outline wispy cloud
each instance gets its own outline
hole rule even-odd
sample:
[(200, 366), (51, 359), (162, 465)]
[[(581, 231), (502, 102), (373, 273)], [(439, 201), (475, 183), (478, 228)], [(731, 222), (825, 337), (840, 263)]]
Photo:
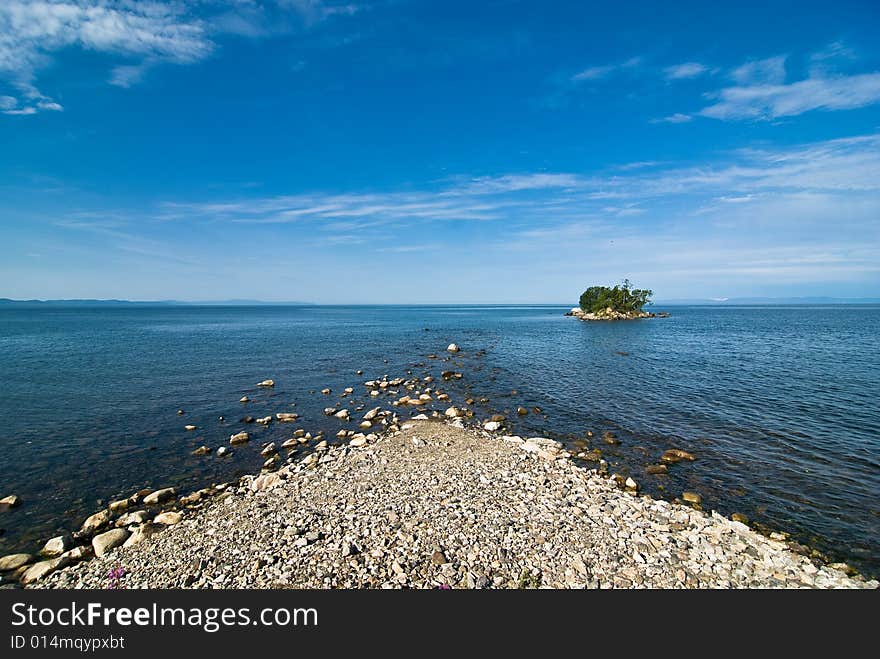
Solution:
[(664, 117), (651, 120), (651, 123), (665, 123), (678, 124), (690, 122), (692, 120), (692, 116), (687, 114), (679, 113), (674, 113), (674, 114)]
[(217, 50), (216, 34), (229, 34), (257, 38), (267, 33), (272, 16), (288, 12), (297, 16), (307, 26), (313, 26), (335, 16), (349, 16), (358, 12), (358, 5), (311, 0), (242, 0), (230, 3), (224, 0), (200, 0), (196, 3), (173, 0), (1, 0), (0, 5), (0, 81), (5, 80), (17, 91), (18, 97), (5, 96), (8, 107), (0, 107), (0, 111), (9, 114), (34, 114), (42, 110), (61, 110), (61, 105), (37, 87), (38, 72), (50, 64), (55, 53), (67, 48), (75, 48), (130, 61), (113, 66), (107, 82), (120, 87), (128, 87), (140, 81), (149, 69), (160, 64), (186, 65), (201, 61)]
[(880, 72), (845, 74), (835, 72), (835, 63), (854, 58), (853, 52), (837, 42), (809, 57), (811, 64), (807, 78), (786, 83), (786, 55), (745, 63), (731, 72), (731, 77), (737, 84), (710, 94), (715, 102), (699, 111), (701, 116), (724, 120), (771, 120), (799, 115), (814, 110), (846, 110), (860, 108), (880, 102)]
[(742, 85), (781, 84), (785, 78), (785, 63), (788, 56), (782, 55), (765, 59), (745, 63), (736, 68), (731, 72), (731, 76), (734, 81)]
[(576, 82), (581, 82), (598, 80), (609, 76), (614, 73), (634, 70), (642, 64), (644, 58), (636, 56), (628, 59), (622, 62), (588, 67), (571, 76), (571, 81)]
[(293, 224), (312, 223), (340, 232), (392, 224), (410, 226), (433, 222), (462, 221), (535, 221), (542, 225), (550, 218), (581, 217), (606, 218), (642, 215), (661, 204), (687, 202), (693, 211), (718, 201), (758, 194), (771, 195), (810, 192), (820, 194), (880, 193), (880, 133), (780, 149), (743, 149), (717, 157), (714, 162), (688, 166), (657, 163), (637, 163), (606, 174), (546, 173), (524, 173), (475, 178), (457, 177), (441, 182), (429, 190), (298, 194), (206, 202), (165, 202), (157, 217), (165, 221), (201, 220), (247, 224)]
[(667, 79), (674, 80), (696, 78), (711, 71), (709, 67), (703, 64), (696, 62), (687, 62), (664, 68), (664, 73)]

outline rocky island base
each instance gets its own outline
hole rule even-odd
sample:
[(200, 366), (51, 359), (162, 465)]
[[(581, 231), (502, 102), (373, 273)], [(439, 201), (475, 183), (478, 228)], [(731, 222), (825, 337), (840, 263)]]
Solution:
[(246, 477), (196, 506), (186, 509), (175, 523), (138, 543), (112, 548), (93, 559), (58, 569), (32, 586), (60, 588), (533, 588), (623, 588), (744, 587), (876, 588), (878, 584), (814, 562), (789, 550), (786, 543), (764, 537), (740, 522), (638, 494), (634, 481), (621, 490), (616, 481), (574, 464), (561, 445), (549, 439), (509, 437), (461, 427), (461, 421), (408, 421), (400, 430), (370, 442), (327, 447), (319, 459), (310, 457), (272, 472)]

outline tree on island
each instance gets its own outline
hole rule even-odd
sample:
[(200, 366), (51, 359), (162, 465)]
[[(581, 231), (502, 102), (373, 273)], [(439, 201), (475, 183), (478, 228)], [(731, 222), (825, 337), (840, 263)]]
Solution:
[(643, 307), (651, 302), (652, 291), (648, 289), (635, 289), (629, 280), (625, 279), (622, 284), (613, 287), (601, 286), (594, 286), (587, 289), (580, 297), (580, 308), (586, 313), (596, 313), (610, 308), (615, 312), (628, 314), (641, 312)]

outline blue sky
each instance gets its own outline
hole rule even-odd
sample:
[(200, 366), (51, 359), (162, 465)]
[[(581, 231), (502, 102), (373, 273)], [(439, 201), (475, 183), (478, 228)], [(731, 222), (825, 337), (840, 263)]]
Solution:
[(880, 296), (880, 6), (876, 2), (696, 3), (617, 3), (613, 8), (585, 3), (268, 0), (2, 0), (0, 12), (0, 298), (74, 297), (202, 300), (239, 298), (328, 302), (573, 302), (587, 285), (630, 279), (662, 298), (809, 295)]

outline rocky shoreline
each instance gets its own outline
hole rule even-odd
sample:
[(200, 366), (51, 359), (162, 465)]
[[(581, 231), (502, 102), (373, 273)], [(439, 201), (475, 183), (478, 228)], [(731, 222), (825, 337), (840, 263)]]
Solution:
[(650, 318), (664, 318), (669, 317), (669, 312), (660, 312), (656, 313), (643, 311), (637, 311), (626, 313), (616, 311), (610, 307), (596, 312), (587, 312), (578, 307), (574, 307), (570, 311), (565, 313), (566, 316), (572, 316), (585, 321), (601, 321), (624, 320), (630, 320)]
[(91, 550), (79, 545), (40, 563), (19, 566), (31, 587), (60, 588), (601, 588), (619, 587), (682, 588), (877, 588), (878, 583), (844, 573), (845, 566), (824, 566), (792, 550), (782, 536), (767, 538), (742, 523), (680, 503), (672, 503), (639, 495), (637, 482), (578, 466), (560, 443), (544, 438), (525, 438), (469, 427), (452, 407), (443, 419), (420, 414), (398, 425), (389, 409), (364, 414), (388, 421), (383, 433), (352, 433), (342, 445), (316, 445), (315, 452), (280, 467), (181, 497), (172, 489), (149, 492), (127, 506), (164, 508), (157, 516), (144, 510), (122, 513), (111, 525), (109, 509), (88, 518), (103, 531), (93, 536)]

